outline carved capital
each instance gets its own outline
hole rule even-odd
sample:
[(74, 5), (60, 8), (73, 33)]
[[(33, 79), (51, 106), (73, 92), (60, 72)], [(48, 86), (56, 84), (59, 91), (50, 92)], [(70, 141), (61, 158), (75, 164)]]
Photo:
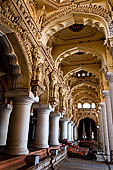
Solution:
[(113, 37), (110, 37), (109, 39), (110, 47), (113, 47)]
[(50, 114), (51, 119), (52, 118), (56, 117), (60, 118), (61, 114), (59, 112), (55, 112), (53, 110)]
[(16, 101), (20, 99), (21, 97), (21, 101), (22, 99), (24, 102), (24, 98), (26, 101), (27, 97), (31, 102), (32, 100), (32, 103), (36, 101), (37, 103), (39, 101), (39, 97), (38, 96), (34, 96), (34, 94), (28, 89), (16, 89), (14, 90), (10, 90), (6, 92), (5, 96), (8, 98), (12, 99)]
[[(34, 103), (33, 105), (33, 109), (44, 110), (48, 110), (53, 111), (53, 110), (50, 104), (46, 104)], [(39, 113), (42, 114), (46, 114), (47, 113), (48, 115), (48, 112), (38, 112), (39, 115)], [(49, 111), (49, 113), (50, 113), (50, 112)]]
[[(100, 104), (101, 108), (105, 107), (105, 103), (103, 102), (101, 103)], [(101, 110), (101, 109), (100, 108), (100, 110)]]
[(109, 90), (103, 90), (102, 93), (104, 97), (110, 96), (109, 95)]
[(62, 117), (61, 116), (60, 121), (63, 121), (61, 122), (67, 121), (68, 124), (69, 119), (64, 117)]
[(112, 83), (113, 81), (113, 72), (107, 72), (106, 74), (106, 78), (108, 81), (108, 83)]

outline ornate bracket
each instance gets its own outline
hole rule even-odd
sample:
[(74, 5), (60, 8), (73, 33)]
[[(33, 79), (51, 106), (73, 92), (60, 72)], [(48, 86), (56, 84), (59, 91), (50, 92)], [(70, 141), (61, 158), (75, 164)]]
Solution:
[(44, 93), (45, 89), (45, 86), (38, 80), (32, 80), (31, 82), (32, 90), (33, 93), (35, 97), (36, 96), (38, 95), (39, 96)]

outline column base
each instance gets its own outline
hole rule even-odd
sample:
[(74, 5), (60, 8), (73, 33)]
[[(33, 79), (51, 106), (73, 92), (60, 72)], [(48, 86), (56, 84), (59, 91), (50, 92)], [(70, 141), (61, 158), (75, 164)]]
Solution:
[(8, 147), (7, 149), (6, 147), (5, 153), (9, 154), (10, 155), (25, 155), (29, 154), (29, 150), (26, 148), (18, 148)]
[(107, 155), (107, 157), (104, 153), (104, 158), (106, 162), (110, 162), (110, 155)]
[(110, 161), (110, 156), (108, 154), (107, 159), (109, 163)]
[(42, 149), (47, 148), (49, 148), (49, 145), (43, 144), (34, 144), (34, 147)]

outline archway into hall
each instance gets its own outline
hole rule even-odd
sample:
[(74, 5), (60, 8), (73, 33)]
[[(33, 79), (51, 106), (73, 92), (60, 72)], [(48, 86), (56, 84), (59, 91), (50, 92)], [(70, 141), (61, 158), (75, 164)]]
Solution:
[(96, 142), (97, 138), (97, 127), (95, 121), (92, 119), (87, 117), (82, 119), (81, 119), (78, 126), (78, 139), (81, 140), (81, 139), (84, 140), (95, 140)]

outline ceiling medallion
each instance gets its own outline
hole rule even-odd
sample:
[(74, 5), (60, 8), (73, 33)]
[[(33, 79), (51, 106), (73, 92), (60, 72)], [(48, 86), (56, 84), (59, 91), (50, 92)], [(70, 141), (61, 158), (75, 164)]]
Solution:
[(84, 27), (84, 25), (82, 24), (75, 24), (70, 26), (69, 25), (69, 29), (74, 32), (78, 32), (82, 30)]

